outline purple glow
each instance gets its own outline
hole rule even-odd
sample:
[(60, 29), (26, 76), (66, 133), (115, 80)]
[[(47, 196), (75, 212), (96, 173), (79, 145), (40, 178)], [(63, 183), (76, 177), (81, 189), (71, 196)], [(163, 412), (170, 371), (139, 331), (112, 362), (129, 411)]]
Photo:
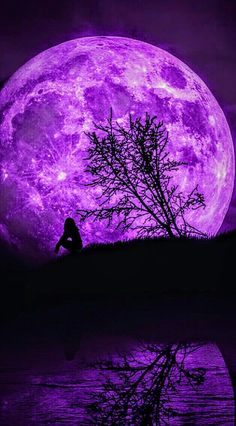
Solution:
[[(54, 343), (39, 345), (37, 341), (29, 346), (24, 342), (22, 348), (17, 350), (17, 360), (11, 346), (5, 345), (1, 355), (0, 383), (2, 384), (0, 395), (0, 418), (1, 424), (22, 425), (59, 423), (67, 425), (81, 424), (86, 425), (92, 424), (88, 417), (86, 406), (92, 400), (91, 391), (100, 392), (106, 378), (99, 370), (88, 368), (80, 369), (79, 355), (73, 362), (67, 362), (62, 359), (60, 347)], [(188, 369), (201, 368), (206, 368), (205, 381), (196, 389), (192, 388), (187, 379), (183, 377), (175, 390), (169, 392), (169, 399), (167, 403), (178, 415), (171, 418), (170, 425), (183, 426), (183, 418), (189, 424), (205, 425), (216, 424), (229, 426), (234, 425), (234, 394), (231, 381), (227, 367), (218, 347), (214, 344), (207, 343), (186, 357), (185, 364)], [(141, 356), (137, 349), (133, 347), (135, 359), (148, 364), (150, 354), (147, 353), (147, 357)], [(105, 352), (108, 359), (112, 354), (112, 359), (118, 355), (105, 349), (107, 342), (99, 336), (103, 346), (103, 358)], [(89, 357), (89, 363), (94, 361), (94, 350)], [(168, 419), (164, 417), (160, 419), (162, 424)], [(86, 360), (88, 356), (86, 352)]]
[[(130, 112), (133, 116), (144, 116), (146, 111), (164, 121), (169, 133), (169, 149), (174, 158), (187, 162), (188, 166), (180, 169), (175, 178), (182, 191), (189, 192), (196, 184), (205, 197), (207, 208), (201, 211), (191, 211), (187, 218), (191, 224), (210, 235), (216, 234), (222, 223), (230, 202), (234, 180), (234, 156), (233, 143), (225, 116), (212, 94), (200, 78), (182, 62), (163, 50), (149, 44), (131, 39), (119, 37), (85, 37), (64, 43), (42, 52), (24, 65), (14, 74), (0, 94), (0, 109), (2, 116), (0, 127), (1, 158), (0, 171), (0, 236), (16, 245), (28, 255), (32, 253), (50, 253), (62, 231), (65, 217), (72, 216), (76, 219), (76, 209), (96, 208), (99, 189), (83, 187), (90, 178), (84, 171), (88, 140), (84, 133), (93, 129), (93, 122), (105, 122), (112, 106), (114, 119), (124, 124)], [(96, 242), (109, 242), (135, 237), (135, 233), (129, 230), (124, 233), (115, 230), (116, 222), (107, 229), (105, 223), (95, 223), (88, 221), (80, 227), (84, 245)]]

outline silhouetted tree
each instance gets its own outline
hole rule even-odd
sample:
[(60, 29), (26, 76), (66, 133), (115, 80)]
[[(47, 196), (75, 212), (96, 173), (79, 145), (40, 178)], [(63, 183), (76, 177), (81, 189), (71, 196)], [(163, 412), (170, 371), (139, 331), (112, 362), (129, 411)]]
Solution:
[(198, 186), (194, 187), (187, 195), (180, 191), (177, 185), (172, 183), (173, 173), (186, 163), (171, 158), (168, 149), (168, 134), (162, 122), (156, 123), (156, 117), (151, 117), (147, 112), (144, 122), (139, 118), (133, 119), (130, 114), (128, 127), (112, 121), (112, 110), (107, 125), (95, 125), (96, 131), (86, 133), (90, 141), (90, 146), (88, 152), (86, 172), (90, 173), (94, 179), (86, 185), (101, 188), (100, 203), (99, 209), (89, 210), (77, 209), (81, 222), (92, 216), (94, 220), (108, 220), (108, 227), (115, 215), (119, 218), (116, 228), (136, 230), (138, 236), (145, 237), (150, 237), (158, 235), (172, 236), (188, 236), (192, 235), (205, 236), (202, 232), (186, 221), (185, 214), (192, 209), (198, 209), (205, 206), (204, 196), (198, 190)]
[(93, 403), (88, 404), (88, 412), (91, 416), (92, 424), (107, 426), (129, 426), (133, 425), (140, 426), (155, 426), (167, 424), (171, 424), (170, 419), (179, 414), (171, 405), (171, 395), (178, 390), (178, 386), (187, 382), (192, 387), (196, 389), (204, 380), (206, 371), (204, 368), (187, 368), (185, 364), (188, 355), (203, 345), (182, 343), (160, 345), (142, 343), (134, 353), (123, 354), (116, 359), (99, 361), (89, 366), (103, 372), (104, 380), (101, 391), (93, 392)]

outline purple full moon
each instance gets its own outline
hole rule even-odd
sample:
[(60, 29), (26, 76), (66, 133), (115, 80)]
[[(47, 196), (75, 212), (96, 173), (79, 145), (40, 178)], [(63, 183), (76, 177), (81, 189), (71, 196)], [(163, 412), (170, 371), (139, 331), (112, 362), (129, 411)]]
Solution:
[[(169, 133), (169, 150), (172, 156), (188, 164), (179, 169), (174, 178), (182, 192), (190, 192), (197, 183), (206, 200), (206, 208), (190, 212), (187, 218), (191, 224), (209, 235), (215, 235), (220, 228), (230, 203), (234, 181), (234, 148), (229, 128), (223, 112), (213, 95), (202, 80), (185, 64), (164, 50), (141, 41), (120, 37), (86, 37), (69, 41), (46, 50), (29, 61), (12, 76), (0, 93), (0, 142), (1, 146), (0, 165), (0, 237), (12, 244), (29, 256), (33, 253), (41, 256), (52, 252), (55, 244), (63, 230), (64, 219), (68, 216), (76, 217), (76, 208), (98, 208), (99, 188), (88, 188), (83, 185), (92, 178), (85, 172), (85, 160), (89, 143), (85, 133), (94, 129), (94, 123), (105, 123), (112, 106), (114, 119), (124, 125), (130, 114), (143, 117), (147, 112), (163, 121)], [(134, 231), (115, 230), (116, 221), (108, 229), (105, 222), (95, 222), (88, 220), (80, 228), (84, 245), (96, 242), (111, 242), (135, 237)]]

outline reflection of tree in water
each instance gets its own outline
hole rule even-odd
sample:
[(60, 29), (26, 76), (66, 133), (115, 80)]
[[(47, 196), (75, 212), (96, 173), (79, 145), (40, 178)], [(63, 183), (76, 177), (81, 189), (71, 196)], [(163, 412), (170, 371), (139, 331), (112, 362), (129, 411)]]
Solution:
[(178, 387), (183, 381), (193, 388), (197, 390), (197, 388), (204, 380), (206, 370), (202, 368), (187, 368), (186, 363), (186, 358), (193, 352), (203, 346), (199, 344), (189, 344), (183, 343), (164, 345), (150, 344), (142, 343), (135, 351), (119, 355), (116, 359), (99, 361), (93, 364), (92, 367), (101, 371), (104, 377), (104, 381), (101, 391), (93, 393), (93, 403), (88, 405), (88, 410), (95, 425), (120, 426), (153, 426), (169, 424), (170, 419), (178, 415), (178, 412), (171, 407), (171, 401), (170, 394), (178, 391)]

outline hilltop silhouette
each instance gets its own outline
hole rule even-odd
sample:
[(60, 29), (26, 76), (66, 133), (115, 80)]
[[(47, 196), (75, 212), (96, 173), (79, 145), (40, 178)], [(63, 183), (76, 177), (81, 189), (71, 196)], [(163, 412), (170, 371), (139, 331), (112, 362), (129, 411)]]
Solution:
[(131, 300), (138, 297), (149, 296), (156, 298), (160, 298), (162, 294), (203, 293), (215, 293), (223, 297), (235, 292), (233, 257), (236, 245), (236, 230), (216, 237), (212, 239), (178, 238), (174, 239), (162, 238), (132, 240), (107, 244), (96, 244), (83, 248), (79, 254), (60, 256), (43, 264), (34, 266), (23, 263), (2, 245), (1, 252), (1, 271), (2, 279), (1, 294), (2, 316), (6, 312), (9, 316), (12, 309), (24, 310), (25, 305), (55, 304), (58, 300), (73, 299), (84, 297), (127, 297)]
[(52, 298), (57, 295), (63, 298), (64, 296), (73, 297), (83, 294), (90, 295), (120, 295), (125, 293), (131, 297), (146, 294), (152, 294), (156, 295), (167, 292), (185, 292), (230, 291), (235, 290), (231, 275), (233, 269), (232, 256), (236, 242), (236, 231), (216, 238), (206, 240), (181, 238), (171, 239), (163, 238), (136, 240), (103, 245), (99, 244), (86, 247), (77, 256), (62, 256), (36, 269), (32, 270), (28, 276), (30, 286), (36, 297)]

